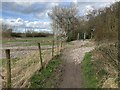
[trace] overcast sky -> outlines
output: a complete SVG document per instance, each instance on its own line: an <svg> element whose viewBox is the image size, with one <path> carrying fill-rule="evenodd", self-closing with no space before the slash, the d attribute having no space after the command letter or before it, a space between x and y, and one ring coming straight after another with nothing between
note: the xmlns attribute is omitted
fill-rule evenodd
<svg viewBox="0 0 120 90"><path fill-rule="evenodd" d="M0 8L0 12L3 14L0 17L0 23L2 22L6 24L8 24L12 26L15 26L20 29L16 29L19 31L23 30L24 27L31 27L38 28L42 31L51 31L50 25L51 21L47 13L51 11L52 7L56 6L60 6L64 7L65 6L69 7L71 4L72 3L77 4L77 5L79 9L79 15L81 16L86 14L88 10L90 10L102 8L109 6L112 3L116 1L114 0L66 0L66 2L61 0L51 0L51 3L50 0L36 0L32 1L28 0L22 0L26 2L22 2L19 0L5 0L1 2L2 7ZM37 28L36 30L38 30Z"/></svg>

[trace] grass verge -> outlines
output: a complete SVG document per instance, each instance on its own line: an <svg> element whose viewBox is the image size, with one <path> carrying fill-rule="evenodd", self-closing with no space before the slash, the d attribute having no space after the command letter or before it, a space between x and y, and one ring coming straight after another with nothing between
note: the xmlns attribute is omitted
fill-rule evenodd
<svg viewBox="0 0 120 90"><path fill-rule="evenodd" d="M98 80L95 75L95 74L91 60L91 58L92 54L89 52L88 51L85 55L84 59L81 64L82 64L83 71L84 81L85 79L84 83L84 87L87 88L98 88Z"/></svg>
<svg viewBox="0 0 120 90"><path fill-rule="evenodd" d="M0 59L0 65L1 67L5 67L7 63L7 59ZM21 59L19 58L12 58L11 61L11 66L12 66L19 60Z"/></svg>
<svg viewBox="0 0 120 90"><path fill-rule="evenodd" d="M30 88L52 88L56 87L56 84L59 78L58 75L55 75L55 71L56 72L59 70L55 70L60 66L61 62L60 58L59 57L61 56L56 56L56 57L52 59L49 63L46 68L42 68L44 69L38 72L31 78L30 83L31 81Z"/></svg>
<svg viewBox="0 0 120 90"><path fill-rule="evenodd" d="M2 59L0 59L0 67L2 67Z"/></svg>

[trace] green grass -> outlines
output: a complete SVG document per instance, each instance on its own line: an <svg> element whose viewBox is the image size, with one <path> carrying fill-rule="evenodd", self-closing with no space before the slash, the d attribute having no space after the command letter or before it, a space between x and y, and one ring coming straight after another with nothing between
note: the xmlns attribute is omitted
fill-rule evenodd
<svg viewBox="0 0 120 90"><path fill-rule="evenodd" d="M2 67L2 59L0 59L0 67Z"/></svg>
<svg viewBox="0 0 120 90"><path fill-rule="evenodd" d="M89 52L90 53L86 53L83 61L82 60L83 74L85 80L84 83L84 87L87 88L98 88L98 79L96 77L93 67L91 60L91 56L93 55Z"/></svg>
<svg viewBox="0 0 120 90"><path fill-rule="evenodd" d="M41 45L44 46L48 45L52 45L52 41L53 37L51 36L47 37L32 37L34 38L31 37L27 38L29 37L25 38L18 38L7 40L2 40L0 43L1 44L2 42L3 45L6 44L14 45L19 46L38 46L37 42L41 42ZM24 44L24 42L25 42L25 43Z"/></svg>
<svg viewBox="0 0 120 90"><path fill-rule="evenodd" d="M4 67L6 63L6 59L0 59L0 67Z"/></svg>
<svg viewBox="0 0 120 90"><path fill-rule="evenodd" d="M31 38L33 37L27 38L22 38L9 40L2 40L3 45L4 44L10 42L8 43L21 42L30 42L39 41L43 41L44 40L45 41L52 40L52 36L48 36L50 37L35 37Z"/></svg>
<svg viewBox="0 0 120 90"><path fill-rule="evenodd" d="M0 59L0 67L5 67L7 62L6 63L7 59ZM15 65L15 63L19 60L21 59L19 58L12 58L11 61L11 65Z"/></svg>
<svg viewBox="0 0 120 90"><path fill-rule="evenodd" d="M60 65L61 61L60 59L59 61L59 56L58 56L54 58L52 58L54 59L50 61L46 68L42 68L44 69L40 71L35 74L31 79L31 84L30 88L53 88L55 85L55 80L56 80L54 76L52 76L55 69ZM49 79L50 78L52 79Z"/></svg>

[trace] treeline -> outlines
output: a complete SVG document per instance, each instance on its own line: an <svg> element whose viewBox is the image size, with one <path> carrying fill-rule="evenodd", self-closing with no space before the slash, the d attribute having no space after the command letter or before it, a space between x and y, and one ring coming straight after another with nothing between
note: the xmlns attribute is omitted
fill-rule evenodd
<svg viewBox="0 0 120 90"><path fill-rule="evenodd" d="M60 38L62 37L67 41L77 40L75 39L78 37L77 35L79 34L79 38L83 38L84 37L83 35L86 31L87 30L85 24L86 23L84 19L81 17L80 17L77 15L78 11L76 6L74 5L73 5L69 8L65 7L61 7L57 6L53 8L51 13L48 13L48 14L52 20L52 24L51 25L55 36L59 38L60 36Z"/></svg>
<svg viewBox="0 0 120 90"><path fill-rule="evenodd" d="M89 27L93 28L94 26L95 30L94 30L94 39L95 39L95 41L98 43L97 47L92 51L92 56L94 57L92 59L93 61L91 61L92 62L92 65L94 69L95 75L98 79L99 80L99 87L102 87L102 88L118 88L120 84L120 77L118 75L119 72L120 72L120 65L119 65L120 64L118 60L119 57L119 50L118 50L119 47L118 47L118 34L119 34L119 27L120 27L119 20L120 20L120 12L119 12L120 11L120 2L117 2L113 4L110 7L107 7L103 9L95 10L88 15L88 18L89 20L88 20L88 25L89 25ZM113 83L110 83L112 81ZM109 86L108 83L110 83ZM109 81L111 79L111 81ZM113 83L115 84L113 85Z"/></svg>
<svg viewBox="0 0 120 90"><path fill-rule="evenodd" d="M119 9L120 5L120 2L116 2L116 3L112 5L109 7L107 7L102 10L100 10L96 11L96 15L97 14L96 16L94 10L93 12L91 12L95 14L91 14L89 15L90 17L88 23L92 23L93 25L90 26L94 26L95 30L94 34L95 38L95 39L97 42L102 41L116 41L114 42L118 41L118 31L119 23L118 25L119 21L120 18L119 17L120 12L119 14L120 8Z"/></svg>
<svg viewBox="0 0 120 90"><path fill-rule="evenodd" d="M95 40L96 45L95 49L91 52L93 57L91 61L93 69L92 72L94 72L96 77L98 80L99 87L108 88L112 88L114 83L115 87L115 88L119 87L117 85L120 85L120 78L118 74L120 71L120 64L118 60L119 56L119 52L118 35L120 31L119 30L120 26L119 22L120 18L120 2L116 2L108 7L97 10L95 10L88 12L87 16L81 17L79 16L77 8L74 5L69 8L63 7L54 7L51 13L49 13L50 18L52 19L53 23L51 24L54 31L55 36L59 38L64 37L65 40L68 41L76 40L79 36L79 39L89 39L91 38ZM113 84L112 85L111 81L113 82ZM110 81L109 81L110 79L112 80ZM109 82L109 86L108 84Z"/></svg>
<svg viewBox="0 0 120 90"><path fill-rule="evenodd" d="M39 32L27 30L24 34L24 32L14 32L13 29L3 28L2 26L2 38L6 38L19 37L46 37L54 35L53 34L46 32Z"/></svg>
<svg viewBox="0 0 120 90"><path fill-rule="evenodd" d="M65 41L70 41L78 39L79 36L79 39L86 39L94 38L96 42L103 41L114 41L118 40L118 31L119 23L118 25L120 6L120 2L116 2L109 7L103 8L104 9L94 10L88 13L88 15L81 17L78 15L78 11L76 6L74 5L70 5L72 6L68 8L66 7L61 7L57 6L53 8L51 13L48 13L48 14L52 20L52 24L51 25L53 29L55 36L59 37L63 37L67 40Z"/></svg>

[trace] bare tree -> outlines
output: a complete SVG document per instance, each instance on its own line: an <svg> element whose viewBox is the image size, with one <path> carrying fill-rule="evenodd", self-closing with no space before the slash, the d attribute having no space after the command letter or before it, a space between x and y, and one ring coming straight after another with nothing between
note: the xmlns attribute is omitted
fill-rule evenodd
<svg viewBox="0 0 120 90"><path fill-rule="evenodd" d="M61 36L59 37L64 36L62 37L66 38L66 40L73 38L75 38L70 36L72 35L71 34L73 35L71 36L76 36L74 35L73 34L77 31L79 24L78 26L79 23L77 13L78 12L76 7L74 6L69 7L71 8L63 7L59 7L57 6L53 8L51 13L48 13L48 14L52 20L53 22L52 23L52 27L55 33L56 32L57 32L57 36Z"/></svg>
<svg viewBox="0 0 120 90"><path fill-rule="evenodd" d="M2 37L4 38L8 38L12 37L12 35L13 29L8 26L9 25L3 24L2 25Z"/></svg>

